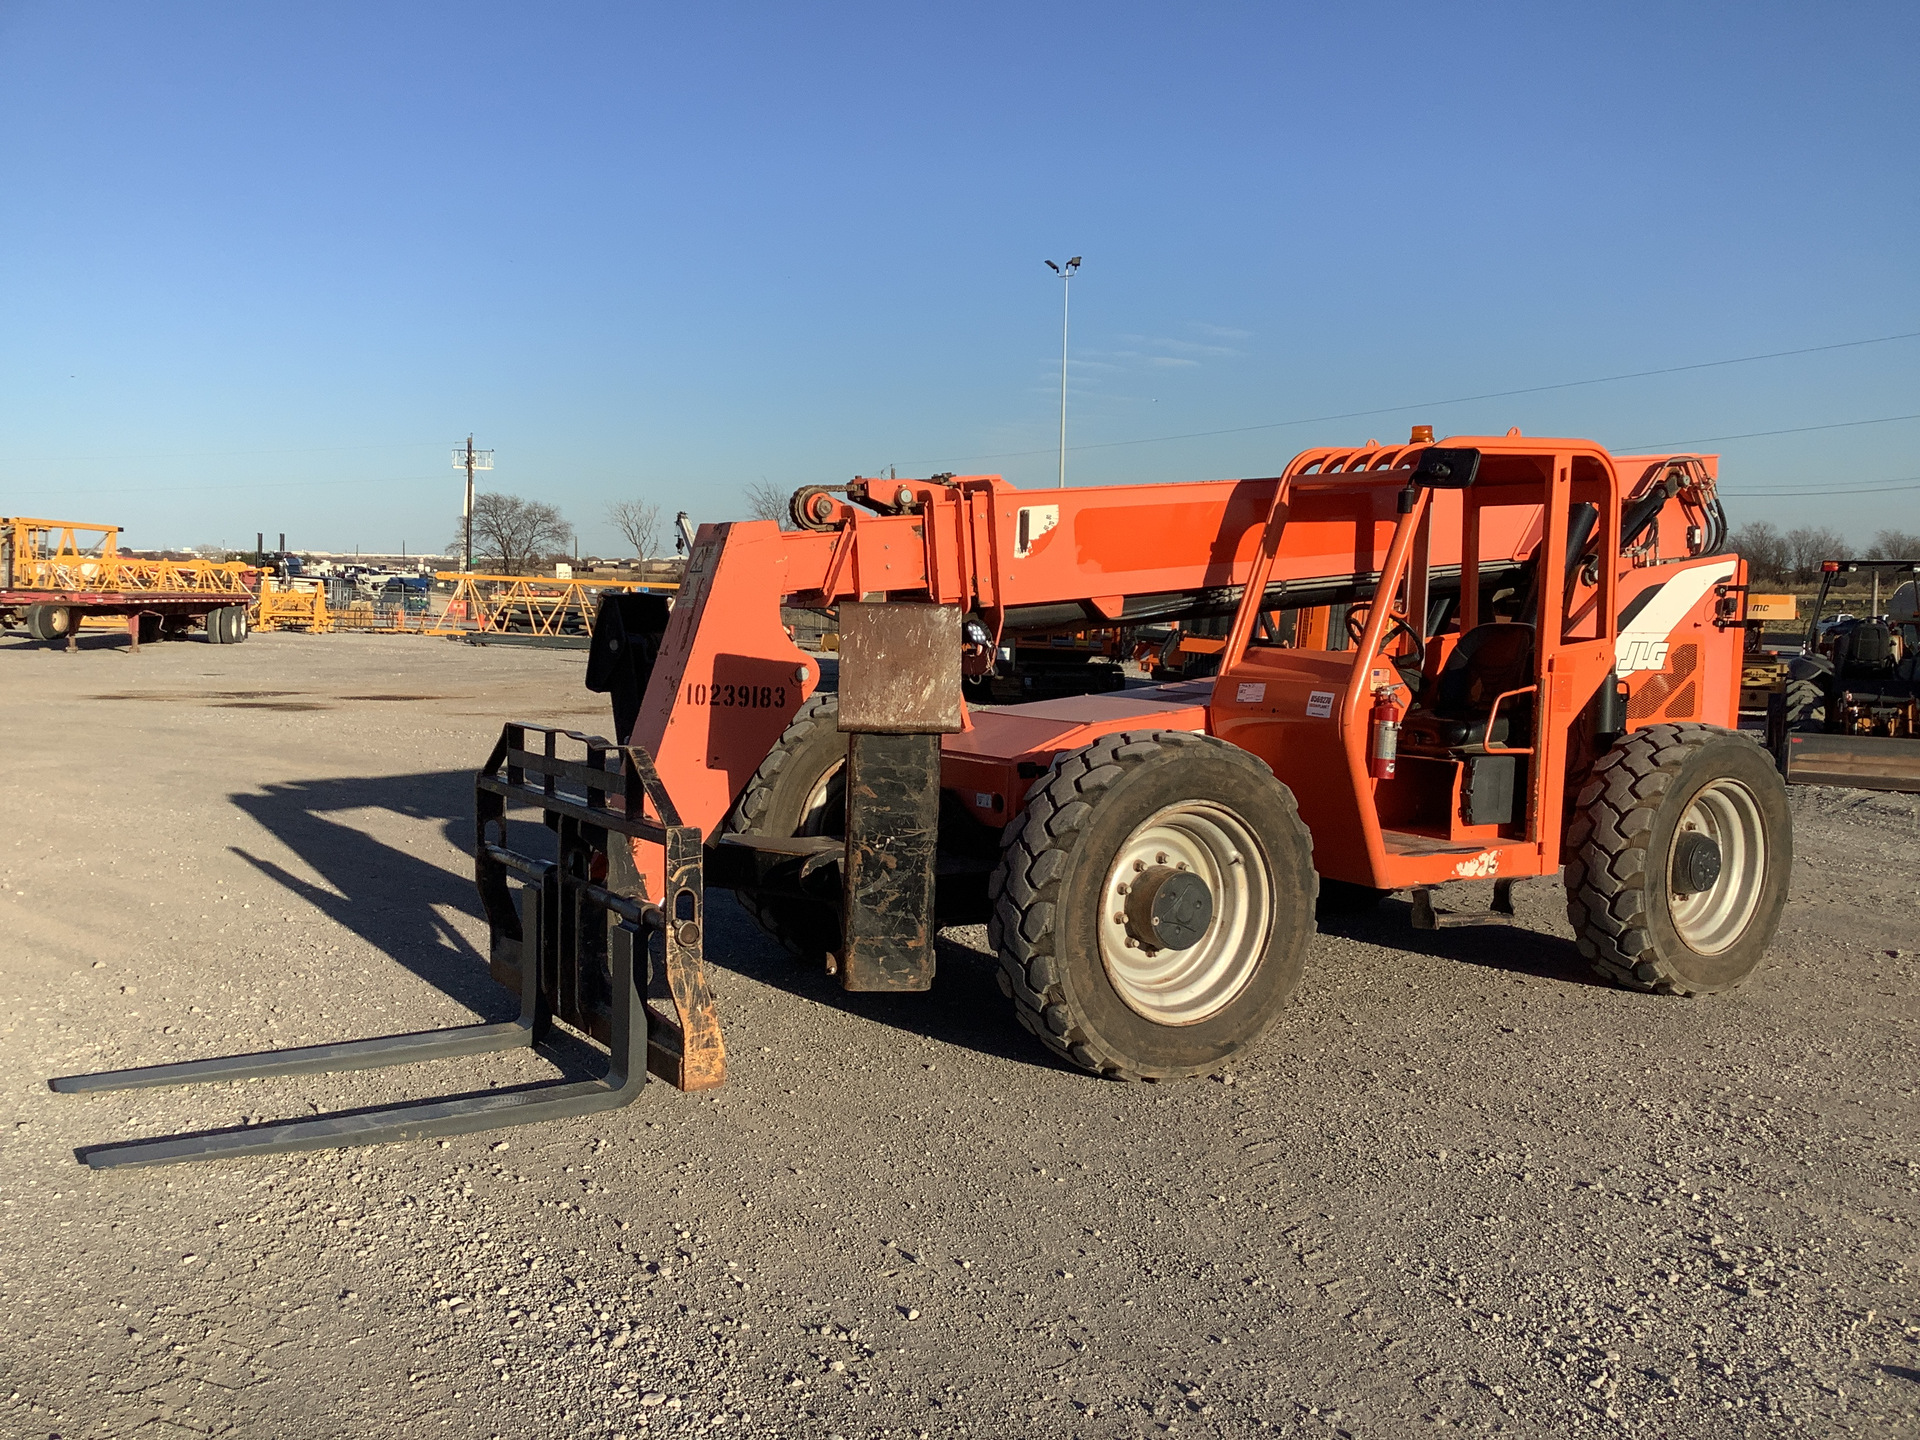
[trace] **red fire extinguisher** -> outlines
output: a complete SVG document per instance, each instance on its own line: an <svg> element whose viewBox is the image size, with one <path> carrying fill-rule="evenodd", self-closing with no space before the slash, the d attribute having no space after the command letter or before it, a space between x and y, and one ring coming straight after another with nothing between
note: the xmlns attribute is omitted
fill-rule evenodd
<svg viewBox="0 0 1920 1440"><path fill-rule="evenodd" d="M1400 724L1402 712L1390 689L1376 691L1376 700L1370 715L1371 724L1370 773L1374 779L1390 779L1395 775Z"/></svg>

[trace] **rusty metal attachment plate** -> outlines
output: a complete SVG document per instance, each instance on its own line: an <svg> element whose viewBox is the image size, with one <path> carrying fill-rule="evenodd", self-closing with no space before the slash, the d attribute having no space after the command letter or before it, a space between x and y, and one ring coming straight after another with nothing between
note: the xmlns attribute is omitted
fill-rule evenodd
<svg viewBox="0 0 1920 1440"><path fill-rule="evenodd" d="M939 734L961 731L961 616L958 607L904 602L867 603L843 602L840 606L839 730L854 733Z"/></svg>
<svg viewBox="0 0 1920 1440"><path fill-rule="evenodd" d="M849 749L844 906L845 952L840 964L841 984L849 991L921 991L930 988L934 974L935 853L938 839L940 741L935 734L854 734Z"/></svg>

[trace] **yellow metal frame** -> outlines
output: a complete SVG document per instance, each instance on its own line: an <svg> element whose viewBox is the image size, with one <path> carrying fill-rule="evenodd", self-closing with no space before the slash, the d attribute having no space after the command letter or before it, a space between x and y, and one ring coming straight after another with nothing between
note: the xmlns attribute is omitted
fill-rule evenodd
<svg viewBox="0 0 1920 1440"><path fill-rule="evenodd" d="M602 591L647 592L678 590L678 583L494 575L460 572L438 572L435 579L454 582L454 591L442 621L447 627L461 621L483 633L526 633L551 636L566 633L570 622L577 623L580 634L592 632L594 595ZM437 633L462 633L457 630L445 629Z"/></svg>
<svg viewBox="0 0 1920 1440"><path fill-rule="evenodd" d="M300 630L315 635L329 633L335 628L334 616L326 604L324 584L312 582L303 585L295 581L264 579L255 603L251 622L254 629L260 631Z"/></svg>
<svg viewBox="0 0 1920 1440"><path fill-rule="evenodd" d="M11 539L13 552L13 581L15 589L93 592L147 591L234 594L252 597L244 577L253 571L245 564L138 559L120 556L116 546L121 527L89 523L22 517L0 517L0 535Z"/></svg>
<svg viewBox="0 0 1920 1440"><path fill-rule="evenodd" d="M408 612L404 605L383 605L371 600L356 599L347 606L330 610L334 630L386 634L446 635L464 633L456 629L445 629L430 611Z"/></svg>

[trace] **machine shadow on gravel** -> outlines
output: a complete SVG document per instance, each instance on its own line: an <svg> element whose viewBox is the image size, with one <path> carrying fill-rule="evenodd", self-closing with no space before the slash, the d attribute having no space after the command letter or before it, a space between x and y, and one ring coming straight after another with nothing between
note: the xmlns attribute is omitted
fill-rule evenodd
<svg viewBox="0 0 1920 1440"><path fill-rule="evenodd" d="M465 769L397 776L299 781L231 795L233 803L319 872L318 884L237 845L233 854L459 1003L488 1015L510 1013L515 1002L488 975L486 959L442 917L445 909L481 918L472 878L377 839L340 816L357 811L382 811L439 824L449 844L466 853L472 845L473 776ZM1050 1069L1066 1069L1008 1019L1008 1005L995 984L992 958L945 935L937 941L938 964L933 989L925 994L848 993L833 978L802 965L760 931L723 890L712 893L707 962L719 974L731 971L812 1003L999 1059ZM1423 931L1411 927L1409 901L1394 896L1370 911L1321 914L1317 929L1328 935L1574 986L1602 985L1571 941L1515 924ZM514 846L542 854L551 842L534 820L515 820ZM1485 902L1470 886L1450 903Z"/></svg>
<svg viewBox="0 0 1920 1440"><path fill-rule="evenodd" d="M276 784L230 796L231 801L319 873L317 884L239 845L231 850L261 873L444 993L485 1015L510 1015L518 1002L490 978L486 958L442 917L446 909L482 919L472 874L454 871L377 839L340 815L381 810L438 824L453 847L469 853L473 842L473 771L465 769L384 777L323 779ZM807 1001L992 1056L1048 1068L1061 1068L1010 1021L985 956L943 937L934 989L926 995L849 994L828 976L806 969L761 933L724 890L709 895L710 929L706 958L711 971L739 973ZM536 819L510 821L512 847L533 854L547 854L553 841ZM583 1048L580 1063L593 1063Z"/></svg>
<svg viewBox="0 0 1920 1440"><path fill-rule="evenodd" d="M1082 1073L1062 1064L1014 1023L1009 1003L997 987L993 957L943 935L935 941L936 967L931 991L898 994L849 992L820 968L806 966L761 931L726 891L711 891L708 897L708 964L723 987L726 972L742 975L808 1003L827 1005L846 1014L995 1058L1078 1076Z"/></svg>
<svg viewBox="0 0 1920 1440"><path fill-rule="evenodd" d="M1529 928L1522 917L1510 925L1488 923L1433 931L1414 928L1411 921L1413 907L1409 900L1395 895L1370 911L1320 914L1317 927L1320 933L1383 947L1573 986L1611 988L1599 978L1571 940ZM1473 908L1464 895L1447 901L1464 909ZM1474 892L1479 908L1485 910L1487 897Z"/></svg>
<svg viewBox="0 0 1920 1440"><path fill-rule="evenodd" d="M469 854L473 843L473 772L465 769L397 776L297 781L231 795L229 799L321 876L320 884L302 878L275 862L235 845L231 851L265 876L455 1000L485 1014L509 1015L518 1003L489 978L486 958L442 916L445 908L480 919L479 900L470 870L451 871L415 853L380 841L337 815L357 811L383 811L440 825L449 843ZM516 842L538 850L538 824L528 823Z"/></svg>

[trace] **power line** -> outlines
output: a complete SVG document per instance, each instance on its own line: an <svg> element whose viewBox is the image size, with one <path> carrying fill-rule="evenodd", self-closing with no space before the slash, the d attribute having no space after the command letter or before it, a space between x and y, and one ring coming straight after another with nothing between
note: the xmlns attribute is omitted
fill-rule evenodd
<svg viewBox="0 0 1920 1440"><path fill-rule="evenodd" d="M1815 479L1803 474L1800 478L1741 484L1736 491L1723 488L1723 493L1758 493L1783 487L1796 489L1820 483ZM1890 486L1920 481L1920 475L1904 477L1882 477L1877 479L1843 478L1833 483L1843 486L1865 485L1878 486Z"/></svg>
<svg viewBox="0 0 1920 1440"><path fill-rule="evenodd" d="M57 489L62 496L79 496L137 494L173 494L210 491L253 490L320 487L337 488L419 481L440 480L440 472L429 475L415 475L339 480L330 478L262 484L251 482L180 486L143 485L77 490L62 486L46 485L47 490Z"/></svg>
<svg viewBox="0 0 1920 1440"><path fill-rule="evenodd" d="M1889 493L1920 490L1920 477L1903 477L1912 483L1888 483L1854 487L1823 487L1811 489L1777 490L1723 490L1718 493L1729 499L1757 499L1796 498L1814 496L1838 496Z"/></svg>
<svg viewBox="0 0 1920 1440"><path fill-rule="evenodd" d="M1920 413L1842 422L1837 422L1712 437L1699 437L1689 440L1642 443L1619 447L1616 452L1624 454L1654 452L1692 446L1749 438L1758 438L1844 428L1849 428L1920 419Z"/></svg>
<svg viewBox="0 0 1920 1440"><path fill-rule="evenodd" d="M389 443L318 447L281 447L261 449L215 450L191 452L158 452L148 449L87 455L73 455L44 457L1 457L9 464L47 464L80 461L123 459L188 459L297 453L335 453L376 450L390 450L436 446L442 442L391 442Z"/></svg>
<svg viewBox="0 0 1920 1440"><path fill-rule="evenodd" d="M1072 446L1070 451L1114 448L1244 433L1384 415L1624 381L1900 341L1920 338L1920 330L1885 336L1729 358L1452 398L1217 429ZM1044 450L1027 450L950 458L941 464L957 464L975 460L1017 458L1053 452Z"/></svg>

